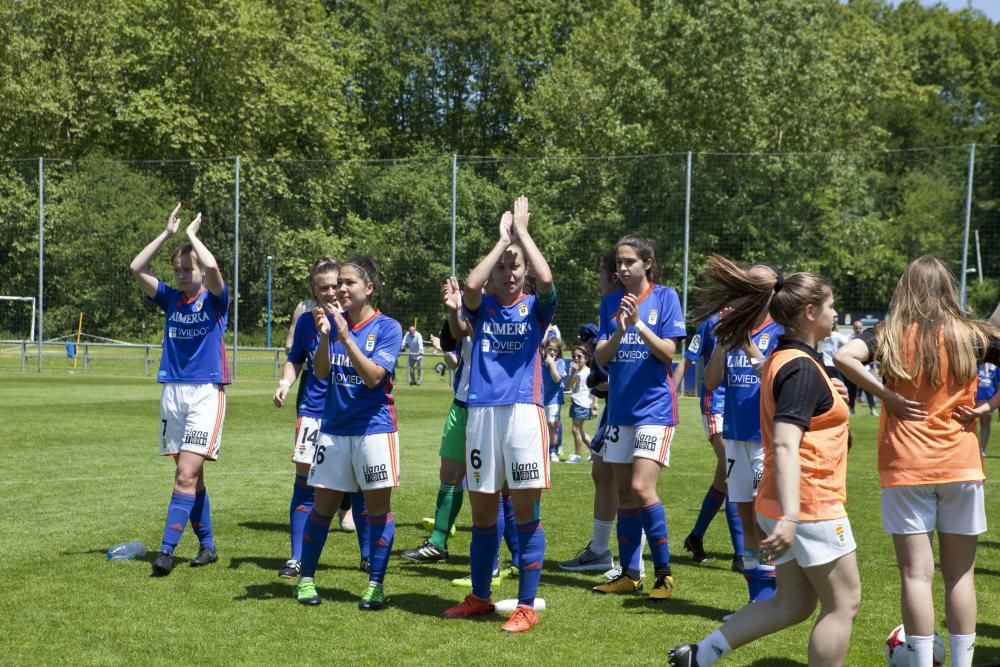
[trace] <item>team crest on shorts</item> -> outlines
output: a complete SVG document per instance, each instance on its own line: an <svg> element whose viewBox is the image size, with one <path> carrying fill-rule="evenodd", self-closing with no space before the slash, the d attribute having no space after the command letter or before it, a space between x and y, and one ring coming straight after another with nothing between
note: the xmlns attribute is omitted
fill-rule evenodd
<svg viewBox="0 0 1000 667"><path fill-rule="evenodd" d="M523 302L518 305L518 311L519 315L523 317L528 315L528 307L526 303Z"/></svg>
<svg viewBox="0 0 1000 667"><path fill-rule="evenodd" d="M701 343L701 338L700 334L695 334L695 336L693 337L689 346L689 351L693 353L698 353L700 349Z"/></svg>
<svg viewBox="0 0 1000 667"><path fill-rule="evenodd" d="M761 336L759 341L758 348L762 351L766 350L769 344L770 340L770 334L765 333Z"/></svg>
<svg viewBox="0 0 1000 667"><path fill-rule="evenodd" d="M375 343L376 337L374 333L370 333L367 337L366 342L365 349L370 352L374 350Z"/></svg>
<svg viewBox="0 0 1000 667"><path fill-rule="evenodd" d="M843 524L839 524L835 526L835 531L838 544L842 547L845 547L847 543L846 534L846 529Z"/></svg>
<svg viewBox="0 0 1000 667"><path fill-rule="evenodd" d="M650 309L648 316L648 324L653 325L657 324L658 316L658 311L655 309Z"/></svg>
<svg viewBox="0 0 1000 667"><path fill-rule="evenodd" d="M473 476L475 480L476 485L479 486L480 484L480 479L481 475L480 471L477 470L473 472Z"/></svg>

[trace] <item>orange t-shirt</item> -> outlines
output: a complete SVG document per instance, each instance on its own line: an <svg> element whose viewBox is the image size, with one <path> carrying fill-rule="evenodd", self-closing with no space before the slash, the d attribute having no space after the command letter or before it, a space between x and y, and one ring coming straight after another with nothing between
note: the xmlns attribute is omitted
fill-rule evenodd
<svg viewBox="0 0 1000 667"><path fill-rule="evenodd" d="M831 520L846 516L846 476L849 422L849 408L841 398L823 368L805 352L794 348L779 348L769 358L762 371L760 396L761 430L764 453L764 471L758 490L755 508L758 513L773 519L781 518L783 514L778 498L773 440L775 405L773 384L780 369L789 362L798 358L806 358L813 362L829 388L833 399L833 406L824 413L812 417L808 430L803 431L799 449L800 462L799 519L805 521Z"/></svg>
<svg viewBox="0 0 1000 667"><path fill-rule="evenodd" d="M922 421L901 420L887 410L882 411L878 440L878 465L881 487L902 486L984 480L985 476L974 423L964 426L951 416L958 405L974 406L978 380L975 376L965 383L954 382L949 376L949 363L943 336L939 339L940 371L943 382L938 386L918 380L918 384L911 382L887 382L888 388L908 399L923 402L929 415ZM916 329L914 324L903 350L904 358L912 358Z"/></svg>

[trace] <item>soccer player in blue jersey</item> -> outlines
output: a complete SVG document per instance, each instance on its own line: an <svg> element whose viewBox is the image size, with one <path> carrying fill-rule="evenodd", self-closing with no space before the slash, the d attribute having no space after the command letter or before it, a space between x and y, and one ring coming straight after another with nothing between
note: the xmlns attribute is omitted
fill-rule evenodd
<svg viewBox="0 0 1000 667"><path fill-rule="evenodd" d="M654 601L670 599L673 588L666 517L655 487L661 468L669 466L670 445L678 418L676 391L671 374L671 363L678 343L686 337L685 323L679 300L674 290L659 284L659 265L652 240L630 234L616 244L617 275L624 288L608 294L602 299L596 361L609 369L608 427L604 460L612 464L619 496L617 529L622 573L612 581L593 587L596 593L630 593L643 589L637 562L644 530L654 563L655 582L649 596Z"/></svg>
<svg viewBox="0 0 1000 667"><path fill-rule="evenodd" d="M703 539L708 527L724 503L726 508L726 516L733 548L732 570L742 573L743 531L736 504L727 498L725 443L723 439L723 417L725 401L725 387L720 385L713 391L707 391L703 378L700 388L700 405L704 429L717 459L717 463L714 478L704 498L694 527L684 542L684 548L692 554L692 561L700 564L709 560L704 548ZM688 368L702 358L707 363L715 349L716 339L712 332L718 320L717 314L699 325L674 373L675 386L680 386Z"/></svg>
<svg viewBox="0 0 1000 667"><path fill-rule="evenodd" d="M168 286L151 273L150 263L165 242L180 229L179 202L170 215L165 229L137 255L130 265L132 275L144 293L166 313L163 347L157 381L163 384L161 401L160 455L174 457L176 467L173 488L159 552L152 564L153 576L166 576L173 570L174 551L189 520L200 544L199 552L189 565L196 567L216 562L218 558L214 540L209 499L204 480L204 462L218 460L226 404L224 386L231 382L223 337L228 318L229 291L214 257L197 236L201 223L201 213L197 214L186 230L188 242L176 249L170 257L178 289Z"/></svg>
<svg viewBox="0 0 1000 667"><path fill-rule="evenodd" d="M274 406L281 408L284 404L292 383L301 378L296 404L297 419L293 444L292 459L296 470L289 510L291 557L277 572L281 578L295 578L299 576L302 550L302 538L307 518L314 505L315 491L308 483L308 474L315 455L315 450L325 406L328 380L319 380L313 372L313 358L320 339L311 309L302 313L292 327L293 333L281 379L273 397ZM336 300L337 281L339 265L334 259L326 256L314 263L309 282L314 304L333 304ZM361 553L361 569L367 572L369 563L368 525L362 493L350 494L355 529Z"/></svg>
<svg viewBox="0 0 1000 667"><path fill-rule="evenodd" d="M978 380L976 402L979 403L990 400L1000 388L1000 368L989 362L978 365ZM989 412L979 417L979 442L981 455L985 457L991 429L991 421L995 412Z"/></svg>
<svg viewBox="0 0 1000 667"><path fill-rule="evenodd" d="M322 424L308 481L316 489L315 504L307 519L304 531L300 579L296 588L296 598L300 604L315 605L321 602L315 586L315 571L327 537L332 517L339 506L344 493L363 492L368 514L370 553L369 582L359 602L361 610L379 610L386 604L383 583L394 534L394 522L390 505L392 489L399 485L399 447L391 377L401 345L402 333L400 324L374 308L369 301L381 282L374 260L356 255L340 266L335 303L322 305L312 312L320 338L312 364L318 380L329 380Z"/></svg>
<svg viewBox="0 0 1000 667"><path fill-rule="evenodd" d="M773 293L776 275L781 280L780 271L768 265L744 266L720 256L710 256L704 273L709 283L705 289L703 302L695 317L700 323L720 314L714 329L717 344L704 373L705 386L710 392L721 386L725 388L723 432L727 462L727 479L729 499L737 504L744 532L743 568L751 600L773 597L775 587L774 566L759 559L759 543L765 536L755 522L754 503L763 468L764 457L760 428L759 372L765 360L776 347L777 339L785 330L768 315L769 295Z"/></svg>
<svg viewBox="0 0 1000 667"><path fill-rule="evenodd" d="M518 605L501 630L512 634L527 631L539 623L534 606L544 556L545 538L540 521L541 490L550 486L547 434L542 406L541 385L542 361L537 351L556 308L556 293L550 268L528 232L529 213L527 197L516 199L513 212L506 211L501 218L498 242L467 277L463 291L464 312L473 329L473 352L468 404L466 471L473 517L472 541L470 550L473 590L462 603L444 612L445 618L468 618L492 613L491 572L499 544L497 521L498 495L506 479L512 500L517 527L519 580ZM527 267L534 273L536 293L524 294ZM494 294L482 293L488 279L492 279Z"/></svg>

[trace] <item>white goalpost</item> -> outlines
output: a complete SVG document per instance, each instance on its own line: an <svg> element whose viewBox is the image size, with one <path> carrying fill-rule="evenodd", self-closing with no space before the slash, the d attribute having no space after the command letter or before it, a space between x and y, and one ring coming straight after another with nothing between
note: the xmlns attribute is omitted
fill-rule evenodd
<svg viewBox="0 0 1000 667"><path fill-rule="evenodd" d="M31 313L30 317L29 334L28 338L21 338L21 340L26 340L30 342L35 342L36 310L36 298L32 296L20 296L0 295L0 302L30 302Z"/></svg>

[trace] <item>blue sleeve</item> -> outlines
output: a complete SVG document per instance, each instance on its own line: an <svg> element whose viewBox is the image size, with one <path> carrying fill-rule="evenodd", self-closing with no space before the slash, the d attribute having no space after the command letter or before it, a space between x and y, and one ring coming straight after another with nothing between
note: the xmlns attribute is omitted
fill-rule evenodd
<svg viewBox="0 0 1000 667"><path fill-rule="evenodd" d="M222 312L224 312L228 310L230 299L230 292L228 283L223 282L223 289L221 294L217 296L215 295L209 290L208 299L211 300L215 308Z"/></svg>
<svg viewBox="0 0 1000 667"><path fill-rule="evenodd" d="M399 350L401 349L402 333L401 325L393 320L388 319L383 322L377 335L376 346L371 356L372 361L390 373L394 370Z"/></svg>
<svg viewBox="0 0 1000 667"><path fill-rule="evenodd" d="M684 353L684 357L692 362L697 362L703 351L705 338L705 332L709 326L707 321L700 324L696 331Z"/></svg>
<svg viewBox="0 0 1000 667"><path fill-rule="evenodd" d="M686 337L686 326L679 299L675 291L668 288L662 292L661 303L661 317L658 335L662 338L682 339Z"/></svg>
<svg viewBox="0 0 1000 667"><path fill-rule="evenodd" d="M310 328L304 325L303 318L307 316L311 319L313 315L308 311L297 319L292 345L287 356L288 361L295 364L300 364L305 362L308 357L308 352L305 341L306 336L311 335L311 331L307 333L305 330Z"/></svg>
<svg viewBox="0 0 1000 667"><path fill-rule="evenodd" d="M608 340L612 335L610 319L611 319L610 304L608 297L607 296L602 299L599 311L599 323L598 340Z"/></svg>
<svg viewBox="0 0 1000 667"><path fill-rule="evenodd" d="M557 304L557 295L555 285L553 285L552 289L547 295L535 295L536 318L540 327L547 328L553 319Z"/></svg>
<svg viewBox="0 0 1000 667"><path fill-rule="evenodd" d="M156 292L154 296L149 299L165 311L168 309L169 302L173 297L173 293L177 291L168 286L162 281L158 281Z"/></svg>

